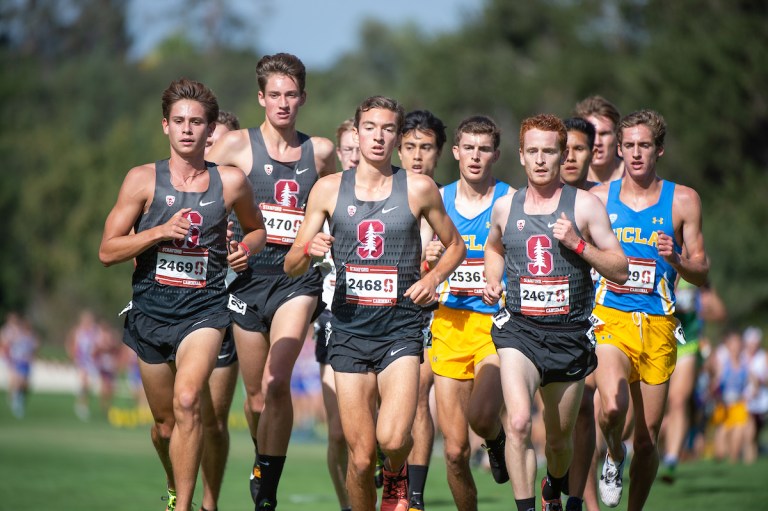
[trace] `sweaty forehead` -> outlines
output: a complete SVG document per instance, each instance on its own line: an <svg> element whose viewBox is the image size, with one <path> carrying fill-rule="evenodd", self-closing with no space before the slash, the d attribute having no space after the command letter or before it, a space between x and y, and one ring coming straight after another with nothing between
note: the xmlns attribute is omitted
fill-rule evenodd
<svg viewBox="0 0 768 511"><path fill-rule="evenodd" d="M409 142L416 143L424 144L429 143L436 144L436 137L434 132L430 130L411 129L403 135L402 142L405 143Z"/></svg>
<svg viewBox="0 0 768 511"><path fill-rule="evenodd" d="M265 92L276 91L288 91L292 90L299 91L299 86L294 77L288 75L277 73L273 73L268 76L265 86Z"/></svg>
<svg viewBox="0 0 768 511"><path fill-rule="evenodd" d="M651 130L645 125L641 124L622 129L622 139L624 143L630 141L635 142L654 142Z"/></svg>
<svg viewBox="0 0 768 511"><path fill-rule="evenodd" d="M538 129L529 129L524 135L523 142L525 147L554 147L559 148L558 139L558 133L554 131L545 131Z"/></svg>
<svg viewBox="0 0 768 511"><path fill-rule="evenodd" d="M367 123L379 125L394 125L397 121L397 113L393 111L383 108L371 108L371 109L361 112L359 124L362 125Z"/></svg>
<svg viewBox="0 0 768 511"><path fill-rule="evenodd" d="M491 134L485 133L479 133L461 132L459 140L458 145L470 144L474 146L493 146L493 138Z"/></svg>
<svg viewBox="0 0 768 511"><path fill-rule="evenodd" d="M580 131L576 130L571 130L567 132L567 142L570 146L570 144L578 144L587 145L588 141L588 138L586 134Z"/></svg>
<svg viewBox="0 0 768 511"><path fill-rule="evenodd" d="M616 127L611 119L607 117L598 115L591 115L587 117L587 120L595 126L596 131L615 131Z"/></svg>
<svg viewBox="0 0 768 511"><path fill-rule="evenodd" d="M171 107L169 114L170 117L205 117L205 110L199 102L187 99L183 99L174 103Z"/></svg>

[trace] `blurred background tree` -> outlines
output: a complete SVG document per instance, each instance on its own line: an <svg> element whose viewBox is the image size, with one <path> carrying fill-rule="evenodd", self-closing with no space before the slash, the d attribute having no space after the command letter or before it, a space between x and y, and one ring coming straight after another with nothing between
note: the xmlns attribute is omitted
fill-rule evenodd
<svg viewBox="0 0 768 511"><path fill-rule="evenodd" d="M333 138L336 126L368 95L383 94L398 98L407 109L429 108L447 123L451 143L453 128L467 115L482 113L494 117L502 128L502 158L496 166L499 177L519 187L525 179L517 157L517 133L521 118L547 111L567 118L576 102L591 93L606 96L625 114L642 107L660 110L670 124L667 147L658 169L662 176L696 188L703 199L705 236L712 261L711 280L727 302L733 321L764 323L768 305L768 273L761 264L768 259L762 216L767 189L768 147L761 139L768 128L768 3L760 0L678 0L532 0L526 3L488 0L454 32L429 37L415 25L392 27L371 20L359 27L357 50L340 57L332 67L308 75L308 99L298 126L303 131ZM222 108L238 114L244 127L260 124L264 115L256 100L255 64L261 54L249 44L249 34L269 18L269 1L250 3L262 16L243 16L239 1L166 2L162 20L142 19L142 23L165 22L167 37L147 54L132 56L126 2L115 0L21 0L0 5L0 162L0 209L5 233L0 254L0 317L12 309L24 310L44 333L47 342L60 342L80 307L87 307L112 318L130 298L130 264L103 269L96 256L104 221L128 168L168 156L168 143L161 130L160 94L170 81L184 75L205 82L216 91ZM457 179L456 165L447 146L436 176L442 183Z"/></svg>

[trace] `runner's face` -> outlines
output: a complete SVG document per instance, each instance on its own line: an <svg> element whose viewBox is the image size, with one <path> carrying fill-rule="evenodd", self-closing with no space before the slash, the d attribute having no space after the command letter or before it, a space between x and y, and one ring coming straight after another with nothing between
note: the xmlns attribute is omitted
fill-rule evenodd
<svg viewBox="0 0 768 511"><path fill-rule="evenodd" d="M208 138L206 143L205 152L206 157L210 150L213 145L221 136L230 131L226 124L216 122L214 131Z"/></svg>
<svg viewBox="0 0 768 511"><path fill-rule="evenodd" d="M390 162L392 154L399 140L397 129L397 113L388 109L378 108L373 108L361 113L357 133L357 138L362 158L371 163Z"/></svg>
<svg viewBox="0 0 768 511"><path fill-rule="evenodd" d="M204 107L199 102L187 99L178 101L171 106L168 119L164 118L162 122L164 133L168 136L172 150L183 156L193 156L197 153L203 153L207 140L213 129L214 123L208 124L206 120Z"/></svg>
<svg viewBox="0 0 768 511"><path fill-rule="evenodd" d="M492 135L486 134L462 133L460 137L458 145L453 146L452 151L455 158L459 163L459 169L462 180L471 183L482 183L488 180L492 175L492 167L499 157L499 151L494 149Z"/></svg>
<svg viewBox="0 0 768 511"><path fill-rule="evenodd" d="M575 186L579 186L583 181L587 174L592 158L592 153L589 148L587 135L580 131L573 130L567 132L567 154L564 162L561 166L561 178L563 182Z"/></svg>
<svg viewBox="0 0 768 511"><path fill-rule="evenodd" d="M436 136L434 132L430 130L425 130L412 129L403 135L401 143L398 152L402 167L413 172L426 175L433 177L440 155L436 141Z"/></svg>
<svg viewBox="0 0 768 511"><path fill-rule="evenodd" d="M340 161L343 171L358 166L360 159L360 151L359 146L355 138L353 130L348 130L341 135L338 148L337 149L337 155Z"/></svg>
<svg viewBox="0 0 768 511"><path fill-rule="evenodd" d="M619 148L619 152L624 159L625 171L630 173L633 178L642 178L651 176L655 176L655 165L657 160L664 152L663 147L658 149L655 144L651 130L646 126L642 124L626 128L622 132L622 142Z"/></svg>
<svg viewBox="0 0 768 511"><path fill-rule="evenodd" d="M541 186L547 185L560 178L559 171L563 154L560 150L558 143L558 133L553 131L544 131L537 129L531 129L525 133L523 140L523 146L520 150L520 162L525 168L529 184Z"/></svg>
<svg viewBox="0 0 768 511"><path fill-rule="evenodd" d="M613 122L606 117L602 116L593 115L587 117L587 120L595 126L596 134L594 143L593 156L591 166L599 168L604 167L611 164L614 160L616 154L617 142L616 128Z"/></svg>
<svg viewBox="0 0 768 511"><path fill-rule="evenodd" d="M266 118L271 124L277 128L290 128L294 126L297 118L299 107L303 105L306 98L306 94L301 92L297 83L292 77L281 74L273 74L268 77L264 91L259 91L258 95L260 104L265 108Z"/></svg>

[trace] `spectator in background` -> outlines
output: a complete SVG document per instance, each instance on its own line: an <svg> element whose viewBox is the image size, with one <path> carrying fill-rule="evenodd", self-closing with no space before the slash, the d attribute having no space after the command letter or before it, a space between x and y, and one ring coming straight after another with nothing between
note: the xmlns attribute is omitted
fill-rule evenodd
<svg viewBox="0 0 768 511"><path fill-rule="evenodd" d="M78 322L70 331L66 343L67 351L75 366L78 375L79 387L75 405L75 412L78 418L86 422L90 417L89 395L96 373L96 367L94 359L94 351L99 335L99 329L93 311L86 309L81 312Z"/></svg>
<svg viewBox="0 0 768 511"><path fill-rule="evenodd" d="M9 370L9 385L8 392L12 414L19 419L23 418L25 414L27 397L29 390L29 382L32 364L39 345L37 337L29 324L23 317L16 313L9 313L6 322L0 330L0 353L7 363Z"/></svg>
<svg viewBox="0 0 768 511"><path fill-rule="evenodd" d="M749 418L746 401L746 391L749 381L749 373L744 354L744 342L740 332L734 329L729 329L725 334L722 344L715 356L714 377L712 381L714 388L713 394L718 402L712 419L715 426L714 449L715 459L720 460L728 459L732 464L741 461L744 448Z"/></svg>
<svg viewBox="0 0 768 511"><path fill-rule="evenodd" d="M761 329L754 327L749 327L744 332L745 355L749 373L750 379L747 391L747 406L750 416L750 421L747 431L745 459L747 463L754 462L761 451L760 441L760 435L768 414L768 355L761 345L763 334Z"/></svg>

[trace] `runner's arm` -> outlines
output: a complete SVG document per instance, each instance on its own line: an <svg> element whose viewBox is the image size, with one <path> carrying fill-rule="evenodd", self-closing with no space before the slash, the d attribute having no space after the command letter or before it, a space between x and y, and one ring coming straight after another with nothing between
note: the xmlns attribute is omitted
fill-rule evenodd
<svg viewBox="0 0 768 511"><path fill-rule="evenodd" d="M284 263L284 272L291 277L296 277L306 272L310 266L313 258L321 258L330 251L334 237L329 234L322 232L324 222L329 214L328 204L335 204L338 191L338 181L331 176L318 181L312 189L308 199L304 220L289 251L286 255Z"/></svg>
<svg viewBox="0 0 768 511"><path fill-rule="evenodd" d="M188 208L180 210L166 223L135 234L131 234L134 225L153 198L155 178L154 165L144 165L130 170L122 185L115 205L107 217L99 250L99 259L106 267L132 259L158 242L173 239L183 240L189 231L190 221L182 216L192 209Z"/></svg>
<svg viewBox="0 0 768 511"><path fill-rule="evenodd" d="M435 183L431 178L417 174L409 175L409 201L413 201L419 205L420 216L426 219L445 249L440 259L432 270L411 286L404 294L417 304L422 305L429 303L434 300L436 287L443 281L460 265L466 254L466 247L455 226L445 210L441 196Z"/></svg>
<svg viewBox="0 0 768 511"><path fill-rule="evenodd" d="M334 145L332 141L326 138L320 137L312 137L312 141L314 150L316 166L319 177L323 177L335 173L337 169L336 166L336 158Z"/></svg>
<svg viewBox="0 0 768 511"><path fill-rule="evenodd" d="M497 201L493 207L491 217L491 226L486 243L484 255L484 270L487 284L483 292L483 302L489 305L494 305L501 299L502 289L501 280L503 276L505 263L504 259L505 255L505 250L503 246L502 239L503 228L509 214L509 209L511 202L510 196L506 196Z"/></svg>

